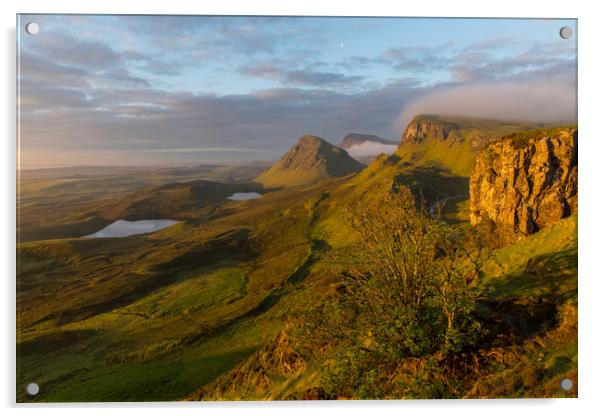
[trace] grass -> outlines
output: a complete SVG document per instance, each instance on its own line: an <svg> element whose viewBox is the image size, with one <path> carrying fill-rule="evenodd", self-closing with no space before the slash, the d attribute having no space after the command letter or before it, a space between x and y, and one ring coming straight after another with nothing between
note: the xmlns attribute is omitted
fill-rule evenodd
<svg viewBox="0 0 602 416"><path fill-rule="evenodd" d="M244 295L247 281L245 270L235 269L221 269L193 278L189 278L182 282L172 285L167 288L157 291L141 300L130 305L124 309L125 313L140 314L147 317L187 314L226 302L230 302Z"/></svg>
<svg viewBox="0 0 602 416"><path fill-rule="evenodd" d="M235 364L249 355L255 350L251 348L187 361L129 363L103 368L90 372L84 377L78 377L66 383L53 393L44 397L45 401L52 402L145 401L168 401L181 399L187 392L191 392L198 386L206 383L222 373L231 369Z"/></svg>
<svg viewBox="0 0 602 416"><path fill-rule="evenodd" d="M495 251L492 260L485 265L481 285L489 302L504 302L510 319L523 326L521 330L525 330L524 324L515 316L510 315L513 308L531 308L535 310L545 305L555 312L533 317L523 316L523 319L538 319L542 321L540 326L533 328L523 342L496 348L493 353L504 357L505 362L498 371L480 378L468 397L577 397L577 385L578 344L577 337L577 215L575 214L513 244ZM560 381L569 377L576 386L572 391L565 391L560 388Z"/></svg>
<svg viewBox="0 0 602 416"><path fill-rule="evenodd" d="M577 215L572 215L510 246L495 251L493 259L484 267L485 277L482 284L490 290L493 297L504 297L513 296L532 297L549 296L560 297L565 296L576 297L577 281Z"/></svg>
<svg viewBox="0 0 602 416"><path fill-rule="evenodd" d="M415 144L410 143L401 145L398 149L395 154L400 158L402 163L406 162L418 167L432 167L447 170L453 174L462 177L469 177L475 162L476 153L471 147L470 142L466 140L460 144L446 141L427 140L421 143Z"/></svg>
<svg viewBox="0 0 602 416"><path fill-rule="evenodd" d="M298 297L305 283L297 282L295 291L280 289L309 267L305 261L312 244L306 232L312 218L305 205L315 192L325 193L335 182L264 195L261 199L223 205L212 222L184 222L151 235L110 239L70 239L22 243L18 278L19 296L18 342L21 353L18 359L18 392L33 378L41 384L43 393L37 399L41 401L108 400L170 400L183 398L215 376L231 368L279 330L290 303L288 296ZM45 350L48 339L55 339L52 353ZM92 380L99 380L97 389L89 390ZM60 334L89 334L85 338ZM29 396L19 395L19 401L31 400ZM140 387L124 384L139 380Z"/></svg>

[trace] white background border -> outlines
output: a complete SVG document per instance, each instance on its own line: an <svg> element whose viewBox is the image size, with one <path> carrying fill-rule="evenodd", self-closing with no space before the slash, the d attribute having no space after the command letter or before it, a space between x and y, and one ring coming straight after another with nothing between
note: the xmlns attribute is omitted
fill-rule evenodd
<svg viewBox="0 0 602 416"><path fill-rule="evenodd" d="M414 0L406 2L389 0L349 1L304 0L300 1L256 0L234 0L210 2L187 0L56 0L45 2L31 0L2 0L1 4L2 52L0 63L2 94L0 100L3 131L0 168L2 189L0 250L2 310L0 404L8 409L8 413L56 415L74 414L99 415L143 412L148 415L181 414L199 414L316 415L330 415L343 412L347 415L419 413L423 415L500 415L532 413L554 415L600 414L602 391L601 357L602 279L600 268L602 258L599 254L602 208L600 203L602 158L601 64L602 18L597 9L597 1L554 0L540 1L514 0L480 1L458 0ZM271 403L105 404L26 406L15 404L15 172L16 168L15 109L15 15L19 13L111 13L134 14L238 14L385 16L495 17L549 17L578 18L579 52L579 128L582 139L580 144L579 205L579 399L551 400L396 401L384 402Z"/></svg>

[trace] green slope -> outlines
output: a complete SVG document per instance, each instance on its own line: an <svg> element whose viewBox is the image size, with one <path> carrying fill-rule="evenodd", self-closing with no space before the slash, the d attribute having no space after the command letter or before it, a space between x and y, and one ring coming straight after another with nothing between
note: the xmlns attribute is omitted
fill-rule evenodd
<svg viewBox="0 0 602 416"><path fill-rule="evenodd" d="M34 378L42 387L35 401L172 400L184 398L206 382L231 368L266 342L280 330L287 310L298 302L289 298L299 295L295 287L301 285L319 250L308 233L312 217L307 201L340 184L327 181L319 185L270 193L256 200L231 202L210 222L185 223L145 236L97 240L73 239L31 242L19 245L18 286L18 363L17 388L19 400L31 400L24 393L24 386Z"/></svg>

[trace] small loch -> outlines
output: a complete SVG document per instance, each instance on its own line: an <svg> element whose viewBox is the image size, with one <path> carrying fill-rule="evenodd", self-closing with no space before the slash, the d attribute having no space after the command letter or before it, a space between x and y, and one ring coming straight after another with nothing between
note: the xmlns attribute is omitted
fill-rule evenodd
<svg viewBox="0 0 602 416"><path fill-rule="evenodd" d="M262 196L262 194L255 192L238 192L233 194L226 198L226 199L236 201L240 201L256 199Z"/></svg>
<svg viewBox="0 0 602 416"><path fill-rule="evenodd" d="M85 236L87 238L103 238L126 237L134 235L146 234L157 231L180 222L175 220L145 220L135 221L117 220L95 233Z"/></svg>

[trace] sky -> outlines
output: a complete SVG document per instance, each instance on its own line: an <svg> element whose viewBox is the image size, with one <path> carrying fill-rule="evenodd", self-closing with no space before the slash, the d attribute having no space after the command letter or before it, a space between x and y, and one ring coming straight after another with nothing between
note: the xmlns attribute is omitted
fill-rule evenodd
<svg viewBox="0 0 602 416"><path fill-rule="evenodd" d="M171 165L276 160L302 135L315 134L336 145L349 132L374 134L397 142L410 118L422 113L547 122L576 122L576 101L577 29L575 20L517 19L367 18L69 15L20 15L18 20L19 162L21 168L88 165ZM570 26L575 34L567 41L558 35L562 26ZM33 36L24 31L28 22L36 22L41 30Z"/></svg>

